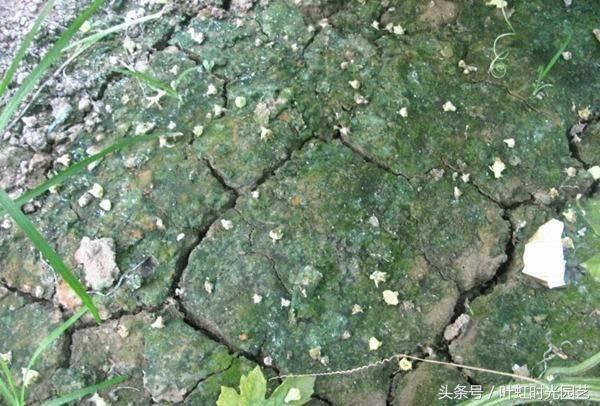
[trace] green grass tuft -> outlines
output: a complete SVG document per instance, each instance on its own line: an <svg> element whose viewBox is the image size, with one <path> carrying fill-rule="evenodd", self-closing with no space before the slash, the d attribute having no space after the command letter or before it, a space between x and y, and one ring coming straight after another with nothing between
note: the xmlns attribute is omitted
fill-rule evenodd
<svg viewBox="0 0 600 406"><path fill-rule="evenodd" d="M3 374L0 377L0 399L4 398L8 405L13 406L26 406L25 400L26 386L23 381L19 391L14 384L11 373L6 362L0 357L0 372ZM112 386L123 382L129 378L126 376L115 376L100 383L74 391L68 394L53 400L45 402L43 406L54 406L63 405ZM87 312L87 308L82 308L73 314L69 319L64 322L41 341L27 365L27 370L31 370L40 356L46 350L68 329Z"/></svg>
<svg viewBox="0 0 600 406"><path fill-rule="evenodd" d="M0 204L12 218L46 259L52 268L56 271L75 292L97 321L100 322L99 313L91 298L87 293L83 286L64 263L60 256L56 252L46 241L27 217L23 214L18 206L13 202L5 191L0 189Z"/></svg>

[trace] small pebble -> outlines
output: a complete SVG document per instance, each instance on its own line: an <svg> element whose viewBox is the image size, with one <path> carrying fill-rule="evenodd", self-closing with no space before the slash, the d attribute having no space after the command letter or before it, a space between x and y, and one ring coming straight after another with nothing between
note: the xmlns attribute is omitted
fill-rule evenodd
<svg viewBox="0 0 600 406"><path fill-rule="evenodd" d="M100 208L105 211L110 211L112 207L112 205L111 201L107 199L103 199L99 204Z"/></svg>

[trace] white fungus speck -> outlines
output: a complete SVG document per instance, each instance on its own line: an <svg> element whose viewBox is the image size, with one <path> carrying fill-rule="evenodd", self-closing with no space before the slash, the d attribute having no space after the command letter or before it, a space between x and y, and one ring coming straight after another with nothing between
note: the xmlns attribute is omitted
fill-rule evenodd
<svg viewBox="0 0 600 406"><path fill-rule="evenodd" d="M151 324L151 327L155 329L161 329L165 327L162 316L158 316L155 321Z"/></svg>
<svg viewBox="0 0 600 406"><path fill-rule="evenodd" d="M379 219L374 215L372 215L369 219L369 224L374 227L378 227L380 226Z"/></svg>
<svg viewBox="0 0 600 406"><path fill-rule="evenodd" d="M198 137L202 135L204 128L203 126L199 125L198 125L193 128L193 134Z"/></svg>
<svg viewBox="0 0 600 406"><path fill-rule="evenodd" d="M222 219L221 222L221 226L226 230L230 230L233 226L233 225L232 221L224 219Z"/></svg>
<svg viewBox="0 0 600 406"><path fill-rule="evenodd" d="M214 288L214 284L207 278L205 281L203 286L205 291L209 294L212 294Z"/></svg>
<svg viewBox="0 0 600 406"><path fill-rule="evenodd" d="M507 146L509 148L514 148L515 144L515 140L512 138L507 138L509 139L504 139L503 141Z"/></svg>
<svg viewBox="0 0 600 406"><path fill-rule="evenodd" d="M267 140L271 138L273 134L273 132L269 129L263 126L261 126L260 139L263 140Z"/></svg>
<svg viewBox="0 0 600 406"><path fill-rule="evenodd" d="M279 240L281 240L283 236L283 232L279 229L274 229L269 232L269 238L271 238L272 242L275 243Z"/></svg>
<svg viewBox="0 0 600 406"><path fill-rule="evenodd" d="M497 157L489 168L493 173L495 178L497 179L501 177L502 177L502 172L506 169L506 165L503 163L501 159Z"/></svg>
<svg viewBox="0 0 600 406"><path fill-rule="evenodd" d="M212 84L209 84L207 90L206 94L207 96L216 95L218 92L216 86Z"/></svg>
<svg viewBox="0 0 600 406"><path fill-rule="evenodd" d="M376 287L378 287L379 283L383 283L386 281L387 277L387 272L375 271L369 276L369 279L374 281Z"/></svg>
<svg viewBox="0 0 600 406"><path fill-rule="evenodd" d="M246 98L242 96L237 96L234 102L237 108L242 108L246 106Z"/></svg>
<svg viewBox="0 0 600 406"><path fill-rule="evenodd" d="M89 193L96 198L102 198L104 194L104 190L102 186L100 184L96 183L94 183L90 189L88 190L88 194Z"/></svg>
<svg viewBox="0 0 600 406"><path fill-rule="evenodd" d="M107 212L111 210L112 206L112 204L110 200L108 199L103 199L99 204L99 206L102 210L107 211Z"/></svg>
<svg viewBox="0 0 600 406"><path fill-rule="evenodd" d="M383 298L386 304L393 306L397 306L399 302L398 298L398 294L399 294L397 291L385 290L382 293Z"/></svg>
<svg viewBox="0 0 600 406"><path fill-rule="evenodd" d="M203 43L205 38L203 33L202 32L198 32L193 28L189 28L187 32L191 39L195 42L199 44L201 44Z"/></svg>
<svg viewBox="0 0 600 406"><path fill-rule="evenodd" d="M354 95L354 100L357 105L363 105L368 104L368 100L362 95L357 93L357 94Z"/></svg>
<svg viewBox="0 0 600 406"><path fill-rule="evenodd" d="M453 192L454 198L457 200L461 197L463 193L462 192L459 188L455 186Z"/></svg>
<svg viewBox="0 0 600 406"><path fill-rule="evenodd" d="M79 197L78 201L78 205L81 207L86 207L91 201L93 197L90 193L86 192L81 196Z"/></svg>
<svg viewBox="0 0 600 406"><path fill-rule="evenodd" d="M68 167L70 163L70 159L71 161L69 154L64 154L56 159L56 162L66 167Z"/></svg>
<svg viewBox="0 0 600 406"><path fill-rule="evenodd" d="M373 337L371 337L368 343L370 352L371 351L375 351L381 347L382 343L377 338Z"/></svg>
<svg viewBox="0 0 600 406"><path fill-rule="evenodd" d="M454 112L457 110L454 104L450 101L446 101L443 105L442 108L444 112Z"/></svg>
<svg viewBox="0 0 600 406"><path fill-rule="evenodd" d="M592 177L595 181L596 180L600 179L600 166L596 165L591 167L586 171L592 176Z"/></svg>

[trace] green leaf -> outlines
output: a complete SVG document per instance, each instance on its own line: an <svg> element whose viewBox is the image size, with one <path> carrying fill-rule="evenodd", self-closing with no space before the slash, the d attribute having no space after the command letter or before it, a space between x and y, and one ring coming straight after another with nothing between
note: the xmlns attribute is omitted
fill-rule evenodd
<svg viewBox="0 0 600 406"><path fill-rule="evenodd" d="M158 138L160 134L149 134L145 135L126 138L109 146L96 154L90 156L70 166L36 187L23 194L13 201L19 207L27 203L31 200L41 195L47 191L52 187L61 183L67 179L85 170L88 165L102 158L111 153L124 148L128 146ZM4 213L0 208L0 218Z"/></svg>
<svg viewBox="0 0 600 406"><path fill-rule="evenodd" d="M216 404L219 406L238 406L242 405L242 401L240 396L233 388L221 386L221 392Z"/></svg>
<svg viewBox="0 0 600 406"><path fill-rule="evenodd" d="M151 87L164 92L169 96L175 98L179 98L179 94L170 86L159 80L146 74L134 70L126 69L115 69L115 71L135 78L145 83Z"/></svg>
<svg viewBox="0 0 600 406"><path fill-rule="evenodd" d="M22 83L14 95L8 102L0 115L0 133L3 133L10 119L21 103L31 92L41 78L52 65L61 55L62 50L66 47L71 39L77 32L83 23L103 4L104 0L94 0L91 5L74 20L56 42L39 63Z"/></svg>
<svg viewBox="0 0 600 406"><path fill-rule="evenodd" d="M243 375L240 380L240 395L243 402L248 405L262 404L265 400L266 392L266 381L261 370L258 366L246 376Z"/></svg>
<svg viewBox="0 0 600 406"><path fill-rule="evenodd" d="M277 388L273 392L270 398L266 401L266 381L259 366L258 366L246 376L243 375L240 379L240 395L233 388L225 387L221 387L221 393L217 402L217 406L298 406L306 404L311 398L313 392L315 377L292 377L288 378Z"/></svg>
<svg viewBox="0 0 600 406"><path fill-rule="evenodd" d="M100 383L78 390L72 392L66 395L56 399L46 402L41 406L58 406L66 404L74 401L83 397L97 392L108 388L112 386L117 385L129 379L128 376L116 376Z"/></svg>
<svg viewBox="0 0 600 406"><path fill-rule="evenodd" d="M4 190L0 189L0 205L12 218L28 237L34 245L42 254L53 268L75 292L92 314L97 321L100 322L98 311L90 297L83 286L64 263L61 258L52 247L50 247L43 237L27 217L23 214L19 208L10 198Z"/></svg>
<svg viewBox="0 0 600 406"><path fill-rule="evenodd" d="M268 406L277 406L281 405L298 406L303 405L310 401L314 389L315 377L291 377L284 380L282 384L274 390L268 402ZM296 394L299 394L299 398L295 400Z"/></svg>
<svg viewBox="0 0 600 406"><path fill-rule="evenodd" d="M31 29L24 38L7 71L3 80L0 84L0 96L2 96L10 83L18 67L28 50L43 21L51 10L54 4L54 0L49 0L45 5L36 19Z"/></svg>

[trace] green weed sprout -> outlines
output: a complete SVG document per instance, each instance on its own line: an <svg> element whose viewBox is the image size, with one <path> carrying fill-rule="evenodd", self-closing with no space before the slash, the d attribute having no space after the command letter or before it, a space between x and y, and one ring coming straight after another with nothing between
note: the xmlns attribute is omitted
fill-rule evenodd
<svg viewBox="0 0 600 406"><path fill-rule="evenodd" d="M25 406L26 390L33 380L32 377L37 374L33 369L40 355L47 349L69 328L89 310L83 307L43 339L36 349L23 372L22 382L20 386L16 385L9 367L10 357L4 354L0 354L0 398L3 398L7 405L12 406ZM126 376L115 376L97 384L77 390L68 394L42 404L42 406L56 406L63 405L112 386L123 382L129 378Z"/></svg>
<svg viewBox="0 0 600 406"><path fill-rule="evenodd" d="M562 53L563 53L570 42L572 36L569 36L561 45L550 61L544 66L540 66L537 71L538 75L536 80L533 85L534 89L533 92L533 96L535 96L543 89L547 87L551 87L552 85L548 83L544 83L544 80L549 73L558 61Z"/></svg>
<svg viewBox="0 0 600 406"><path fill-rule="evenodd" d="M140 72L133 69L134 68L127 67L127 69L115 69L115 71L125 75L129 76L138 80L144 83L159 93L160 97L164 95L180 100L181 98L179 94L174 88L167 84L145 73Z"/></svg>
<svg viewBox="0 0 600 406"><path fill-rule="evenodd" d="M257 367L247 375L243 375L240 380L240 392L238 393L234 388L226 387L221 387L221 392L217 402L217 406L278 406L282 405L291 406L300 406L305 404L310 401L314 388L315 377L294 377L286 378L281 385L276 388L268 399L266 400L267 382L262 373L260 367Z"/></svg>

